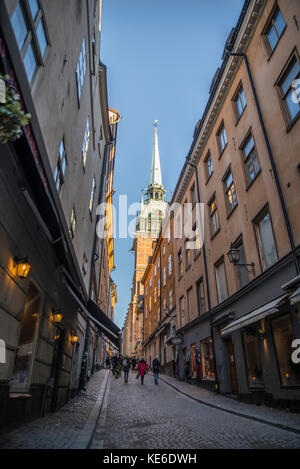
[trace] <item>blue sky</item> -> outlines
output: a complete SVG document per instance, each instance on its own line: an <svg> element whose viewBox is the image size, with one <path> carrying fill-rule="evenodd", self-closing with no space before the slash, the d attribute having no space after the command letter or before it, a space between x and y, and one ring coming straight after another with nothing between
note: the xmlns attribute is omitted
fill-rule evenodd
<svg viewBox="0 0 300 469"><path fill-rule="evenodd" d="M231 30L235 26L245 0L158 0L103 0L101 51L102 61L107 67L109 105L119 110L123 117L119 125L116 158L114 186L116 192L114 198L117 203L119 194L127 194L129 203L140 201L141 190L149 184L153 143L153 123L156 118L160 122L158 132L163 182L167 192L166 200L170 199L192 141L195 125L201 117L208 99L211 81L216 70L220 65L225 42ZM116 270L111 274L118 287L118 302L116 307L115 322L122 328L130 299L133 269L133 255L129 251L132 245L132 239L115 239L115 260Z"/></svg>

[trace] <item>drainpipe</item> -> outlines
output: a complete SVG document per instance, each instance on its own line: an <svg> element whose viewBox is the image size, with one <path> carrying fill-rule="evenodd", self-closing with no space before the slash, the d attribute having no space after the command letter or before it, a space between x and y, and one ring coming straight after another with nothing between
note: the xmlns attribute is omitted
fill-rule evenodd
<svg viewBox="0 0 300 469"><path fill-rule="evenodd" d="M246 53L237 53L231 52L227 47L227 53L231 56L242 57L245 63L254 98L257 109L259 119L267 148L270 161L275 180L275 182L279 197L282 210L292 252L293 260L296 272L296 276L300 274L300 270L295 250L295 245L294 241L291 227L286 206L277 170L270 143L264 122L254 83L248 59Z"/></svg>
<svg viewBox="0 0 300 469"><path fill-rule="evenodd" d="M202 246L204 266L205 273L206 287L208 306L209 313L211 309L210 289L209 284L208 270L207 266L206 251L204 241L204 235L203 238L203 246ZM213 349L213 356L215 372L216 384L216 392L219 393L219 383L217 366L216 361L215 345L214 330L212 324L212 318L210 314L210 326L211 334ZM187 163L195 169L195 175L197 191L197 196L199 205L201 200L200 195L199 183L198 170L197 165L193 164L188 157L186 159Z"/></svg>

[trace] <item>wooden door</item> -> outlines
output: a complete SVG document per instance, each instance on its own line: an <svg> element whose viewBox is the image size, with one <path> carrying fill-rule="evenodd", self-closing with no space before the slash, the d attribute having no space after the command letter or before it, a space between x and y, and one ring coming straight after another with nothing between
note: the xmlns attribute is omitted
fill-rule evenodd
<svg viewBox="0 0 300 469"><path fill-rule="evenodd" d="M227 342L227 347L229 364L230 370L231 386L231 390L232 394L237 394L238 392L238 387L236 370L235 363L234 347L231 337Z"/></svg>

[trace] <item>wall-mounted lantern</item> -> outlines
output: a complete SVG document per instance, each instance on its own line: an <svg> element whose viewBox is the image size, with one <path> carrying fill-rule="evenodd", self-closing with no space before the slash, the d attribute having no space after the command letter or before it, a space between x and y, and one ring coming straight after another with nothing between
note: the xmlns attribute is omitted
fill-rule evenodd
<svg viewBox="0 0 300 469"><path fill-rule="evenodd" d="M60 310L53 310L52 315L52 319L58 327L61 322L62 322L63 316Z"/></svg>
<svg viewBox="0 0 300 469"><path fill-rule="evenodd" d="M78 341L78 335L77 337L76 332L72 331L70 335L70 338L69 339L71 344L73 345L77 343Z"/></svg>
<svg viewBox="0 0 300 469"><path fill-rule="evenodd" d="M230 263L232 263L236 266L238 266L245 267L248 272L255 276L255 268L254 270L255 264L252 262L251 264L247 264L239 263L239 260L240 252L238 248L234 247L235 246L231 243L230 249L228 253L227 253Z"/></svg>
<svg viewBox="0 0 300 469"><path fill-rule="evenodd" d="M14 267L18 268L17 269L17 274L19 278L23 279L27 278L28 275L31 268L31 266L29 262L27 257L23 258L21 258L15 257L14 262Z"/></svg>

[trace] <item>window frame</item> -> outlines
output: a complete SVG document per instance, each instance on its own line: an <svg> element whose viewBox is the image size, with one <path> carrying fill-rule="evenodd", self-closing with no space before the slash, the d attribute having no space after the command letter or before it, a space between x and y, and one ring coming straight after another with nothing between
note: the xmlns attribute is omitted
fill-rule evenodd
<svg viewBox="0 0 300 469"><path fill-rule="evenodd" d="M220 304L227 300L229 297L230 296L228 286L227 276L225 260L224 256L222 256L214 265L215 277L216 287L218 302L218 304ZM221 301L220 302L219 293L217 279L217 270L220 266L222 264L224 265L225 281L227 293L227 297Z"/></svg>
<svg viewBox="0 0 300 469"><path fill-rule="evenodd" d="M219 155L219 160L227 147L228 143L228 138L226 129L225 124L223 119L220 125L216 134L217 143L218 147ZM221 135L222 133L222 136L225 131L226 140L225 144L222 148L221 142L222 143Z"/></svg>
<svg viewBox="0 0 300 469"><path fill-rule="evenodd" d="M69 232L71 239L74 239L76 233L77 219L75 208L74 205L71 212L70 223Z"/></svg>
<svg viewBox="0 0 300 469"><path fill-rule="evenodd" d="M261 271L264 272L270 268L277 263L279 259L277 242L276 241L274 229L269 204L267 203L259 212L254 218L252 221L257 248ZM263 249L259 233L259 224L261 220L265 217L267 212L269 213L272 232L276 251L277 259L277 261L273 264L271 266L267 267L264 256Z"/></svg>
<svg viewBox="0 0 300 469"><path fill-rule="evenodd" d="M11 25L17 42L16 32L12 23L12 19L18 7L20 8L27 30L22 47L18 43L18 48L20 52L28 80L32 88L39 70L40 68L45 66L46 61L49 49L51 47L51 43L49 33L45 19L43 8L39 0L37 0L38 6L39 8L35 18L33 18L29 2L28 0L19 0L16 5L10 17ZM30 79L25 63L25 58L29 50L31 45L35 60L35 68ZM37 31L41 23L45 34L46 44L46 48L43 55Z"/></svg>
<svg viewBox="0 0 300 469"><path fill-rule="evenodd" d="M296 47L295 47L290 55L287 60L283 68L274 85L275 86L280 105L283 115L286 126L288 132L300 116L300 102L299 105L299 110L295 117L292 118L288 109L285 99L289 94L292 88L291 84L285 94L283 94L280 83L282 82L285 75L286 75L289 68L294 58L300 67L300 58L299 53ZM300 70L295 79L295 80L300 79Z"/></svg>
<svg viewBox="0 0 300 469"><path fill-rule="evenodd" d="M246 94L245 93L244 87L242 81L240 81L236 90L232 98L232 101L234 109L236 120L236 126L239 121L244 113L245 110L247 106ZM240 95L241 91L243 91L245 102L245 106L242 105L242 110L240 114L237 102ZM241 102L243 105L242 101L241 99Z"/></svg>
<svg viewBox="0 0 300 469"><path fill-rule="evenodd" d="M210 220L211 239L213 239L217 234L220 230L220 224L218 212L218 206L216 200L216 194L215 192L208 202L208 208ZM213 233L212 226L212 219L214 218L215 212L217 215L216 214L217 222L217 227L215 231ZM212 211L211 208L211 206L214 201L215 203L216 208Z"/></svg>
<svg viewBox="0 0 300 469"><path fill-rule="evenodd" d="M256 143L252 128L251 126L239 147L241 154L246 184L246 192L255 181L261 172L261 168L260 161L258 155ZM249 160L250 156L253 152L253 148L254 149L259 168L257 172L252 180L250 180L248 170L247 161ZM253 146L250 151L247 157L245 154L245 148L248 142L252 137L253 142ZM251 158L252 164L254 169L253 161L253 158Z"/></svg>
<svg viewBox="0 0 300 469"><path fill-rule="evenodd" d="M207 183L212 176L214 171L214 167L212 157L211 151L209 150L204 160L205 169L206 183ZM211 173L209 173L208 168L209 168L208 161L210 158L212 170Z"/></svg>
<svg viewBox="0 0 300 469"><path fill-rule="evenodd" d="M268 60L271 60L270 59L278 45L278 44L284 33L287 28L287 24L280 8L279 7L277 2L275 2L275 3L270 14L262 31L263 42L264 42L266 50L268 54ZM280 12L282 17L285 24L285 26L280 36L278 34L277 28L274 24L273 20L277 16L278 12ZM270 30L272 26L273 26L278 39L273 49L272 48L269 39L267 35Z"/></svg>
<svg viewBox="0 0 300 469"><path fill-rule="evenodd" d="M234 178L231 166L230 164L229 166L226 170L224 175L222 179L223 185L227 215L228 218L236 208L238 205L237 191L236 190ZM229 200L229 195L228 195L231 191L232 193L232 200L234 200L233 194L235 195L235 204L231 206ZM228 188L226 182L228 178L231 173L232 181ZM233 193L232 191L232 186L233 188Z"/></svg>

